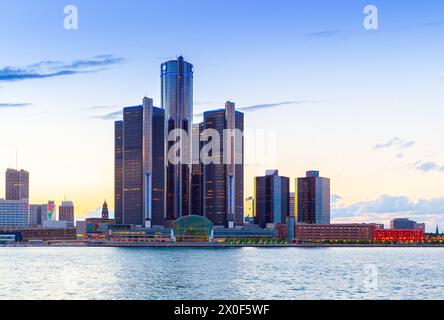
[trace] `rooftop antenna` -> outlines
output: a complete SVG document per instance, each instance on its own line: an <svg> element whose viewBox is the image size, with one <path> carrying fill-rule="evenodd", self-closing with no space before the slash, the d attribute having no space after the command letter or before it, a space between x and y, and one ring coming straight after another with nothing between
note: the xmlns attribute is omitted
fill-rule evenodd
<svg viewBox="0 0 444 320"><path fill-rule="evenodd" d="M16 147L16 169L18 172L18 147Z"/></svg>

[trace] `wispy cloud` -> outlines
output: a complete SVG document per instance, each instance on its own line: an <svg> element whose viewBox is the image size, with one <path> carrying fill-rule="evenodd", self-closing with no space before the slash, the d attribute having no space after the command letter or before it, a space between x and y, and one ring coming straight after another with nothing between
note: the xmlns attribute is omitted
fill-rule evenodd
<svg viewBox="0 0 444 320"><path fill-rule="evenodd" d="M287 101L272 103L264 104L260 104L242 107L239 107L235 108L239 111L246 112L252 112L259 111L267 109L270 109L287 105L295 105L312 103L316 103L319 101L306 100L303 100L299 101ZM202 117L205 111L197 113L193 115L196 117Z"/></svg>
<svg viewBox="0 0 444 320"><path fill-rule="evenodd" d="M314 103L317 101L310 101L306 100L308 101L288 101L273 103L265 104L261 104L243 107L238 108L238 110L243 111L251 112L265 109L269 109L286 105L296 105L310 103Z"/></svg>
<svg viewBox="0 0 444 320"><path fill-rule="evenodd" d="M444 197L428 199L420 199L417 201L412 201L409 197L403 196L396 196L382 195L377 199L370 201L360 202L349 205L344 205L332 203L332 221L335 223L384 223L387 225L392 219L400 217L412 219L416 221L426 223L426 228L430 231L434 231L437 224L438 225L444 226Z"/></svg>
<svg viewBox="0 0 444 320"><path fill-rule="evenodd" d="M380 143L376 144L373 148L375 150L385 149L389 148L406 149L410 148L414 146L416 142L414 141L406 141L398 137L396 137L386 141L388 142Z"/></svg>
<svg viewBox="0 0 444 320"><path fill-rule="evenodd" d="M435 162L431 161L417 161L414 165L414 167L415 169L424 173L435 172L444 172L444 165L440 165Z"/></svg>
<svg viewBox="0 0 444 320"><path fill-rule="evenodd" d="M405 196L399 196L381 195L378 199L371 201L357 203L345 206L332 206L332 214L336 217L349 217L370 214L400 214L404 213L417 214L444 214L444 197L429 199L420 199L416 202L411 200Z"/></svg>
<svg viewBox="0 0 444 320"><path fill-rule="evenodd" d="M55 61L51 60L38 62L24 67L7 66L0 70L0 81L6 82L27 80L34 79L42 79L79 74L96 72L104 70L105 67L121 63L125 60L124 59L113 55L100 55L87 59L81 59L68 62L64 61Z"/></svg>
<svg viewBox="0 0 444 320"><path fill-rule="evenodd" d="M99 115L95 115L91 116L93 118L103 120L116 120L121 119L123 115L123 111L121 110L119 111L113 112Z"/></svg>
<svg viewBox="0 0 444 320"><path fill-rule="evenodd" d="M0 103L0 109L15 108L26 108L32 106L32 104L30 103Z"/></svg>
<svg viewBox="0 0 444 320"><path fill-rule="evenodd" d="M118 107L114 105L107 105L109 106L103 105L105 106L91 106L83 108L83 110L91 111L100 110L104 110Z"/></svg>
<svg viewBox="0 0 444 320"><path fill-rule="evenodd" d="M308 37L317 38L330 38L337 35L341 33L341 31L337 30L325 30L317 32L307 34Z"/></svg>

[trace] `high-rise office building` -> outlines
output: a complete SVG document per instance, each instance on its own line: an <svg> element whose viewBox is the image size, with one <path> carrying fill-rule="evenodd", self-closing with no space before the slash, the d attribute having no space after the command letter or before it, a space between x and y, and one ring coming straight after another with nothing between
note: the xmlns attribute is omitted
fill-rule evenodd
<svg viewBox="0 0 444 320"><path fill-rule="evenodd" d="M116 223L150 227L154 225L162 225L164 220L164 111L153 106L151 99L145 98L142 106L126 107L123 112L123 122L116 122L115 127L115 181Z"/></svg>
<svg viewBox="0 0 444 320"><path fill-rule="evenodd" d="M244 118L244 114L235 110L235 104L231 102L227 102L225 108L204 113L204 120L201 127L204 136L212 132L217 133L220 143L216 150L211 149L207 155L203 155L208 159L203 159L202 168L202 195L203 215L212 221L215 226L224 226L230 228L244 225L244 191L243 187L244 167L244 148L243 144ZM204 140L211 140L213 137L203 137Z"/></svg>
<svg viewBox="0 0 444 320"><path fill-rule="evenodd" d="M269 224L285 224L290 211L289 212L290 200L289 195L290 179L287 177L279 176L278 170L268 170L265 176L257 177L255 179L255 205L256 219L255 223L262 227L266 227Z"/></svg>
<svg viewBox="0 0 444 320"><path fill-rule="evenodd" d="M170 222L176 219L190 214L191 176L191 139L180 139L180 142L168 140L171 132L176 129L181 129L188 135L192 134L193 111L193 65L185 61L182 57L177 58L179 59L166 62L161 65L161 103L162 107L165 111L165 149L166 155L165 160L166 182L165 205L166 219ZM181 161L172 163L168 158L169 151L176 143L181 149L177 153Z"/></svg>
<svg viewBox="0 0 444 320"><path fill-rule="evenodd" d="M290 192L289 199L290 199L289 202L290 200L289 209L290 215L295 215L295 194L294 192Z"/></svg>
<svg viewBox="0 0 444 320"><path fill-rule="evenodd" d="M63 201L61 205L59 207L59 221L65 221L67 222L69 226L73 227L74 225L74 205L72 201Z"/></svg>
<svg viewBox="0 0 444 320"><path fill-rule="evenodd" d="M23 170L7 169L6 174L6 200L29 200L29 172Z"/></svg>
<svg viewBox="0 0 444 320"><path fill-rule="evenodd" d="M144 98L144 103L144 154L145 202L145 218L147 227L156 226L163 226L165 222L165 151L164 136L165 112L162 108L153 107L153 103L151 99Z"/></svg>
<svg viewBox="0 0 444 320"><path fill-rule="evenodd" d="M204 124L200 123L201 124L194 124L193 127L192 153L193 157L191 185L191 214L203 216L204 215L203 190L203 167L200 161L200 151L203 144L200 140L200 136L203 130Z"/></svg>
<svg viewBox="0 0 444 320"><path fill-rule="evenodd" d="M318 224L330 224L330 179L320 177L318 171L308 171L305 178L298 178L296 182L297 204L297 211L295 215L299 223Z"/></svg>
<svg viewBox="0 0 444 320"><path fill-rule="evenodd" d="M115 121L115 141L114 180L114 204L115 220L116 224L123 224L123 121Z"/></svg>
<svg viewBox="0 0 444 320"><path fill-rule="evenodd" d="M143 115L144 114L142 106L124 108L123 113L123 197L123 224L143 226L145 223L143 212L144 205L143 200Z"/></svg>

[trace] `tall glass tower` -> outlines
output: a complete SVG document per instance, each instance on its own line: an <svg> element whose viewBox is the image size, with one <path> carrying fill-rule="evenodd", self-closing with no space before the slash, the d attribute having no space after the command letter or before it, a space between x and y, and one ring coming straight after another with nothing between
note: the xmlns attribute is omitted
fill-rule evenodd
<svg viewBox="0 0 444 320"><path fill-rule="evenodd" d="M296 215L299 223L316 224L330 224L330 179L326 178L320 177L318 171L308 171L305 178L297 178L296 182L295 201L297 201L297 210Z"/></svg>
<svg viewBox="0 0 444 320"><path fill-rule="evenodd" d="M177 58L179 59L166 62L161 65L161 103L162 107L165 111L165 150L166 154L165 161L166 176L165 214L165 218L170 221L190 214L191 158L192 160L191 145L192 139L180 139L180 141L169 141L169 137L172 130L181 129L191 137L193 116L193 65L185 61L182 57ZM171 163L168 156L171 149L175 145L180 147L177 152L180 157L179 163Z"/></svg>

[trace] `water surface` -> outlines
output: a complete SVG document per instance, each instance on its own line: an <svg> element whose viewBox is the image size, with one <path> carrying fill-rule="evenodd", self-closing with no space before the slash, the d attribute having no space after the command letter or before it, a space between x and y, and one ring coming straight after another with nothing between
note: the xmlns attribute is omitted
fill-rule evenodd
<svg viewBox="0 0 444 320"><path fill-rule="evenodd" d="M444 248L281 248L276 249L256 248L221 249L153 248L0 248L0 299L444 299Z"/></svg>

